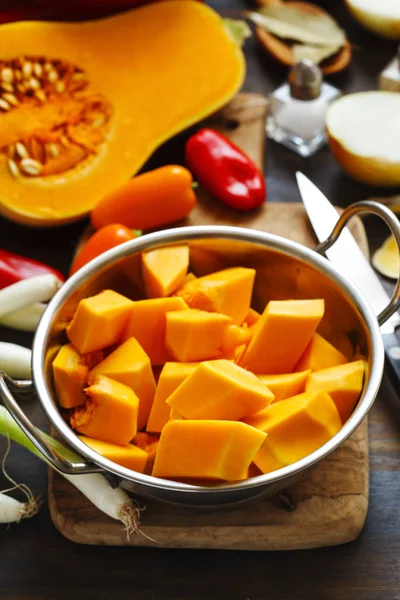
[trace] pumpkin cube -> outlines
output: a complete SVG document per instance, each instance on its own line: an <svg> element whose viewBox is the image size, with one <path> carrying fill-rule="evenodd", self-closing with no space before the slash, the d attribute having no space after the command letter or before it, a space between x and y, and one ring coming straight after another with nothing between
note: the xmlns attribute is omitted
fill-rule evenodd
<svg viewBox="0 0 400 600"><path fill-rule="evenodd" d="M243 325L247 325L248 327L252 327L258 322L261 317L261 314L256 311L252 308L250 308L246 317L243 323Z"/></svg>
<svg viewBox="0 0 400 600"><path fill-rule="evenodd" d="M240 360L239 365L255 373L261 374L266 373L271 374L290 373L294 369L324 315L324 299L300 300L270 301L267 305L260 320L256 324L253 329L253 335L245 353Z"/></svg>
<svg viewBox="0 0 400 600"><path fill-rule="evenodd" d="M174 292L182 282L186 275L189 264L189 245L181 245L179 246L169 246L162 248L157 248L149 251L142 254L142 274L147 295L150 298L156 298L168 296Z"/></svg>
<svg viewBox="0 0 400 600"><path fill-rule="evenodd" d="M262 410L268 406L274 399L273 394L251 373L226 360L202 362L169 397L165 402L175 409L186 419L238 420Z"/></svg>
<svg viewBox="0 0 400 600"><path fill-rule="evenodd" d="M115 444L92 438L85 436L79 436L81 440L96 452L111 461L119 465L132 470L143 473L145 470L148 458L148 454L142 449L132 444Z"/></svg>
<svg viewBox="0 0 400 600"><path fill-rule="evenodd" d="M223 340L225 328L232 321L226 315L191 309L189 310L170 312L166 314L166 329L165 342L166 346L176 360L183 362L199 361L214 358L220 355L220 349Z"/></svg>
<svg viewBox="0 0 400 600"><path fill-rule="evenodd" d="M132 441L134 445L146 452L147 456L147 459L144 471L143 472L151 476L157 449L159 441L159 437L155 435L150 434L146 432L138 432Z"/></svg>
<svg viewBox="0 0 400 600"><path fill-rule="evenodd" d="M87 378L89 369L84 359L71 344L66 344L60 348L57 355L52 364L53 370L54 384L59 404L64 408L69 409L78 406L86 401L86 397L84 393L84 388L87 382Z"/></svg>
<svg viewBox="0 0 400 600"><path fill-rule="evenodd" d="M307 371L286 374L270 375L258 375L259 380L275 395L274 402L295 396L304 392L308 378L311 372L310 370L305 370Z"/></svg>
<svg viewBox="0 0 400 600"><path fill-rule="evenodd" d="M192 272L186 274L181 283L176 289L173 295L177 295L179 291L181 291L185 286L187 284L197 279L196 274L195 276Z"/></svg>
<svg viewBox="0 0 400 600"><path fill-rule="evenodd" d="M115 444L128 444L136 434L139 403L139 399L130 387L99 374L92 385L84 390L88 397L84 407L76 407L70 418L71 427L77 431L90 437Z"/></svg>
<svg viewBox="0 0 400 600"><path fill-rule="evenodd" d="M309 369L312 371L323 369L347 363L348 361L347 357L338 350L318 333L315 333L308 344L295 368L295 371L304 371Z"/></svg>
<svg viewBox="0 0 400 600"><path fill-rule="evenodd" d="M244 479L247 475L249 466L265 438L265 434L240 422L207 420L201 421L193 421L177 420L168 422L162 431L152 474L156 477L179 479L206 479L232 481Z"/></svg>
<svg viewBox="0 0 400 600"><path fill-rule="evenodd" d="M147 431L160 433L165 424L169 421L170 417L171 407L165 401L177 388L197 367L199 363L189 363L169 362L164 365L159 378L153 403L147 425Z"/></svg>
<svg viewBox="0 0 400 600"><path fill-rule="evenodd" d="M145 300L141 300L134 302L131 310L128 324L122 338L123 342L131 337L136 338L150 359L153 366L162 365L166 362L173 360L173 357L167 349L165 345L166 315L168 312L188 310L188 307L182 298L178 297L172 297L170 298L161 298Z"/></svg>
<svg viewBox="0 0 400 600"><path fill-rule="evenodd" d="M233 267L198 278L186 284L182 290L177 294L185 300L189 307L205 311L221 313L226 315L232 318L234 324L241 325L249 311L255 276L255 269L240 267Z"/></svg>
<svg viewBox="0 0 400 600"><path fill-rule="evenodd" d="M362 360L357 360L349 363L313 372L309 377L306 387L306 392L314 392L318 390L324 390L329 393L337 408L343 423L349 418L357 402L362 390L365 367L365 362Z"/></svg>
<svg viewBox="0 0 400 600"><path fill-rule="evenodd" d="M232 324L230 324L225 328L222 342L221 349L224 354L234 351L237 347L244 344L248 344L252 336L252 330L248 327L242 327Z"/></svg>
<svg viewBox="0 0 400 600"><path fill-rule="evenodd" d="M244 422L268 434L262 446L254 459L256 465L264 474L294 463L318 449L340 430L342 425L338 411L333 401L326 391L317 391L301 394L275 403L258 414L245 418Z"/></svg>
<svg viewBox="0 0 400 600"><path fill-rule="evenodd" d="M127 325L131 309L133 305L133 301L118 293L112 290L105 290L94 296L88 298L82 299L79 303L74 316L67 329L67 336L72 343L78 350L82 354L91 352L105 348L118 342Z"/></svg>
<svg viewBox="0 0 400 600"><path fill-rule="evenodd" d="M139 400L138 425L139 430L145 427L150 413L156 389L154 377L149 358L135 338L130 338L118 347L94 368L90 371L88 380L90 384L99 374L107 376L114 380L129 386L135 393Z"/></svg>

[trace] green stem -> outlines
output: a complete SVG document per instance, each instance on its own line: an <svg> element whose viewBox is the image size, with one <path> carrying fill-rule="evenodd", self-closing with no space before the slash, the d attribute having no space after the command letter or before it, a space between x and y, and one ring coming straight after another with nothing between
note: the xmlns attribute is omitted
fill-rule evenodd
<svg viewBox="0 0 400 600"><path fill-rule="evenodd" d="M11 415L5 407L0 406L0 434L19 444L43 460L48 462L41 453L34 445L13 419ZM40 430L38 430L55 451L59 453L65 459L73 462L75 461L79 461L82 459L76 453L66 447L60 442L44 432Z"/></svg>

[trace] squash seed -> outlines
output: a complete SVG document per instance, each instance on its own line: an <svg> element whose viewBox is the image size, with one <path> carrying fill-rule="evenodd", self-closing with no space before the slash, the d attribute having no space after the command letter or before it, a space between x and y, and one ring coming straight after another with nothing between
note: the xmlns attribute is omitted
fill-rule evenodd
<svg viewBox="0 0 400 600"><path fill-rule="evenodd" d="M16 81L22 81L23 77L21 71L17 70L16 70L14 72L14 77Z"/></svg>
<svg viewBox="0 0 400 600"><path fill-rule="evenodd" d="M41 77L43 73L43 69L41 64L39 63L35 63L33 66L33 72L36 77L39 78Z"/></svg>
<svg viewBox="0 0 400 600"><path fill-rule="evenodd" d="M58 75L57 71L53 70L52 70L48 72L48 78L49 82L54 83L58 80Z"/></svg>
<svg viewBox="0 0 400 600"><path fill-rule="evenodd" d="M62 81L57 81L55 85L55 89L57 93L62 93L65 91L66 87L65 83Z"/></svg>
<svg viewBox="0 0 400 600"><path fill-rule="evenodd" d="M16 162L12 159L8 159L8 167L11 174L15 177L19 177L20 173Z"/></svg>
<svg viewBox="0 0 400 600"><path fill-rule="evenodd" d="M31 176L35 176L40 174L42 170L42 165L37 161L33 159L29 158L26 158L22 159L20 164L21 168L22 171L26 174Z"/></svg>
<svg viewBox="0 0 400 600"><path fill-rule="evenodd" d="M59 156L60 152L59 147L58 148L57 144L51 143L46 146L46 150L50 158L56 158Z"/></svg>
<svg viewBox="0 0 400 600"><path fill-rule="evenodd" d="M25 145L21 142L17 142L15 145L15 149L16 153L20 159L24 159L29 158L29 153Z"/></svg>
<svg viewBox="0 0 400 600"><path fill-rule="evenodd" d="M1 98L0 99L0 107L3 111L7 111L10 110L11 107L9 103L5 100Z"/></svg>
<svg viewBox="0 0 400 600"><path fill-rule="evenodd" d="M51 63L46 62L48 63L46 63L44 64L43 69L46 72L50 72L53 68L51 64Z"/></svg>
<svg viewBox="0 0 400 600"><path fill-rule="evenodd" d="M26 84L28 88L35 91L36 90L40 89L41 86L39 81L36 79L32 77L27 81L27 84Z"/></svg>
<svg viewBox="0 0 400 600"><path fill-rule="evenodd" d="M46 102L47 98L45 92L41 89L34 91L34 93L35 97L41 102L43 103Z"/></svg>
<svg viewBox="0 0 400 600"><path fill-rule="evenodd" d="M14 74L12 69L8 67L6 67L2 69L1 74L1 78L2 82L8 83L12 83L14 78Z"/></svg>
<svg viewBox="0 0 400 600"><path fill-rule="evenodd" d="M10 144L7 149L7 153L8 157L12 159L15 158L15 146L14 144Z"/></svg>
<svg viewBox="0 0 400 600"><path fill-rule="evenodd" d="M1 89L5 91L5 92L12 93L14 92L14 88L12 84L2 81L0 83Z"/></svg>
<svg viewBox="0 0 400 600"><path fill-rule="evenodd" d="M23 77L28 80L31 76L33 72L33 66L31 62L28 61L23 63L22 70Z"/></svg>
<svg viewBox="0 0 400 600"><path fill-rule="evenodd" d="M14 95L15 94L8 93L4 93L2 96L4 100L10 104L12 106L16 107L19 103L17 99Z"/></svg>

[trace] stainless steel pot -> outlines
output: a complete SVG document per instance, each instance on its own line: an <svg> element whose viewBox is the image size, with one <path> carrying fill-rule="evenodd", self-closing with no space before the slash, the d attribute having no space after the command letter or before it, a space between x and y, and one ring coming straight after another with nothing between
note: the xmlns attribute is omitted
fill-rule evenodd
<svg viewBox="0 0 400 600"><path fill-rule="evenodd" d="M51 301L41 320L33 343L33 382L16 382L4 374L0 375L0 396L16 421L52 465L61 471L71 474L101 472L112 481L120 483L127 490L163 501L200 506L212 506L241 502L286 487L343 443L362 422L372 405L379 389L384 367L384 349L379 327L400 306L400 285L399 281L389 306L376 318L368 303L350 283L320 254L333 245L350 218L356 214L373 213L383 218L390 228L400 247L400 226L392 212L382 205L372 202L362 202L353 205L344 212L330 238L313 251L281 237L253 230L234 227L210 226L178 228L143 236L109 251L86 266L66 282ZM165 480L137 473L115 464L99 455L81 441L64 420L59 411L53 386L51 372L51 362L60 345L66 341L65 329L80 299L97 293L106 287L110 287L135 299L143 297L140 269L140 255L143 250L184 241L190 245L192 270L197 274L205 274L225 267L237 265L254 267L257 271L253 306L261 311L269 299L325 298L326 308L325 315L320 327L321 333L340 349L356 348L367 359L368 367L362 395L351 417L334 437L316 451L296 463L274 472L241 482L210 487L192 485ZM82 462L69 463L55 452L24 414L12 394L32 389L33 386L47 417L62 439L82 457Z"/></svg>

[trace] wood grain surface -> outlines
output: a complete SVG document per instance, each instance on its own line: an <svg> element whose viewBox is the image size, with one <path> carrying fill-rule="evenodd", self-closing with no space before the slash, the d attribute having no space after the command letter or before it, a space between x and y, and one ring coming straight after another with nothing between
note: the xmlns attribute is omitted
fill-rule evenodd
<svg viewBox="0 0 400 600"><path fill-rule="evenodd" d="M50 514L57 529L70 540L85 544L147 546L179 548L199 548L265 550L282 550L328 546L348 542L357 537L363 526L367 514L369 473L367 425L365 421L348 441L323 461L300 482L271 499L262 498L234 508L202 511L168 506L152 501L136 498L142 508L140 532L128 538L122 527L99 511L67 481L51 471L49 475ZM184 225L223 224L242 226L269 232L286 237L310 247L314 246L315 240L302 204L295 203L288 205L265 203L259 210L245 214L230 210L202 189L198 188L198 204ZM264 127L267 104L264 98L256 94L242 94L206 123L220 130L250 155L257 164L262 165L265 140ZM354 231L364 251L368 253L364 229L357 219L353 225Z"/></svg>

